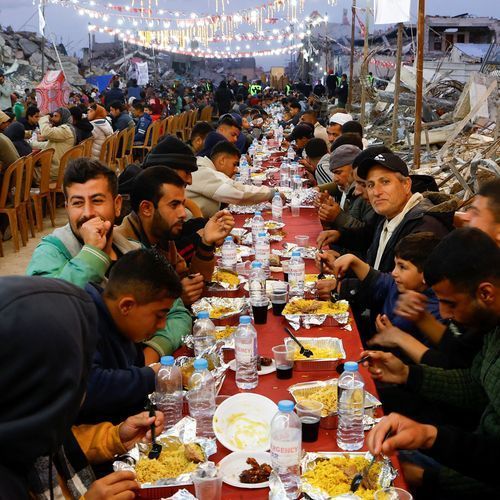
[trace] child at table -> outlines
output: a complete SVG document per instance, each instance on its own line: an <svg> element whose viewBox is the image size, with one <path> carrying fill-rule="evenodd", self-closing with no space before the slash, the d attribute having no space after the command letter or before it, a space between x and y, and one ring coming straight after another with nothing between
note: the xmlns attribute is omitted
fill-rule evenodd
<svg viewBox="0 0 500 500"><path fill-rule="evenodd" d="M341 297L347 297L362 307L370 309L377 333L367 341L368 345L375 345L391 348L400 348L413 362L421 362L422 357L429 348L426 344L431 340L437 340L431 333L428 337L422 337L428 332L437 330L444 333L445 327L440 323L439 304L437 298L432 289L426 285L423 274L423 269L427 258L440 240L428 231L409 235L400 241L395 250L395 266L392 273L382 273L374 269L353 254L346 254L336 259L332 267L338 279L344 277L350 269L362 283L358 288L357 293L351 285L352 279L341 283ZM396 314L396 304L401 294L409 291L415 291L427 296L425 321L414 323Z"/></svg>

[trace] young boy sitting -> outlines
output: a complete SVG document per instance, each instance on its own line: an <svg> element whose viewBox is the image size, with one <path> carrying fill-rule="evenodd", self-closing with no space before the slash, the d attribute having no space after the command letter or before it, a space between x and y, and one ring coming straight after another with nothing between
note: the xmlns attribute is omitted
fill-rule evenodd
<svg viewBox="0 0 500 500"><path fill-rule="evenodd" d="M347 254L337 258L333 264L333 271L340 280L350 269L362 283L361 292L357 300L363 302L361 305L371 310L377 332L367 343L371 345L377 345L390 348L399 348L415 362L420 362L422 356L429 348L416 338L423 340L421 333L426 333L426 325L416 324L395 314L396 305L400 294L411 290L419 292L427 297L427 311L426 322L434 324L440 320L438 300L431 288L426 285L423 276L423 269L427 258L439 241L431 232L423 232L408 235L399 242L395 250L395 267L391 274L378 272L353 254ZM348 296L350 291L343 289L344 283L341 283L341 296ZM443 332L445 327L441 325ZM429 320L428 316L434 319Z"/></svg>
<svg viewBox="0 0 500 500"><path fill-rule="evenodd" d="M104 421L119 422L143 409L148 394L155 390L155 373L160 365L145 366L141 343L149 338L159 329L165 326L167 313L174 302L182 294L182 286L177 274L165 258L153 250L142 249L126 253L116 263L112 268L105 289L92 284L86 285L86 290L94 301L98 315L98 341L88 381L86 397L79 416L79 423L96 423Z"/></svg>

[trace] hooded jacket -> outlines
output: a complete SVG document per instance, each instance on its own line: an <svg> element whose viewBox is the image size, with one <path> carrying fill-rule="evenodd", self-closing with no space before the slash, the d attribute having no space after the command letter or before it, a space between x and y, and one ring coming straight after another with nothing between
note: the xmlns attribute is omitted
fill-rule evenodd
<svg viewBox="0 0 500 500"><path fill-rule="evenodd" d="M398 242L407 235L420 232L431 232L439 238L443 237L453 229L453 216L457 206L456 201L448 196L440 193L435 193L427 192L421 201L406 214L401 222L395 229L387 243L381 258L378 270L382 272L390 272L394 266L394 250ZM374 234L372 243L367 252L367 263L372 266L374 265L379 244L380 236L382 232L384 224L384 220L382 220L377 227Z"/></svg>
<svg viewBox="0 0 500 500"><path fill-rule="evenodd" d="M16 121L10 124L4 132L5 136L6 136L11 140L20 156L25 156L31 154L32 150L31 145L24 139L25 133L25 127L20 123Z"/></svg>
<svg viewBox="0 0 500 500"><path fill-rule="evenodd" d="M193 179L192 184L186 187L186 191L187 197L197 203L201 210L204 217L210 217L220 210L221 203L241 205L250 205L270 200L274 197L275 190L264 186L259 187L245 184L235 181L223 173L216 170L215 166L211 160L207 157L197 157L198 170L192 174Z"/></svg>
<svg viewBox="0 0 500 500"><path fill-rule="evenodd" d="M50 174L51 181L56 181L58 176L59 164L60 160L64 153L76 145L76 135L73 127L69 122L71 115L66 109L68 117L59 126L52 126L47 115L41 117L39 121L40 133L47 142L33 142L32 147L39 149L44 149L53 148L54 152Z"/></svg>
<svg viewBox="0 0 500 500"><path fill-rule="evenodd" d="M100 118L89 122L93 125L92 135L94 140L92 146L92 158L97 160L99 159L103 143L105 142L106 138L113 134L113 129L109 121L105 118Z"/></svg>
<svg viewBox="0 0 500 500"><path fill-rule="evenodd" d="M82 118L82 119L75 122L73 124L75 130L76 138L76 143L78 144L92 136L93 127L91 123L86 118Z"/></svg>
<svg viewBox="0 0 500 500"><path fill-rule="evenodd" d="M42 276L63 279L83 288L90 282L99 284L106 283L106 274L111 265L111 260L108 255L97 248L90 245L83 245L73 233L69 224L57 229L50 235L43 238L34 251L26 272L30 276ZM177 299L168 314L166 327L158 332L145 344L157 351L160 356L172 354L182 343L182 338L191 331L192 322L191 317L181 300ZM121 254L143 247L140 243L128 240L119 234L113 234L113 244Z"/></svg>
<svg viewBox="0 0 500 500"><path fill-rule="evenodd" d="M129 128L136 127L132 118L127 112L123 111L118 117L113 119L113 121L112 126L114 131L121 131L127 128Z"/></svg>
<svg viewBox="0 0 500 500"><path fill-rule="evenodd" d="M150 115L144 112L139 118L136 125L134 139L134 144L140 144L140 145L144 144L146 133L148 129L152 122L152 119Z"/></svg>
<svg viewBox="0 0 500 500"><path fill-rule="evenodd" d="M102 288L89 284L84 288L92 299L96 307L98 319L97 330L98 338L96 351L93 356L91 369L88 382L86 397L81 409L78 419L80 423L94 423L108 421L118 424L129 416L138 413L143 409L149 393L155 390L155 371L149 367L144 366L144 357L141 346L126 338L117 328L101 295Z"/></svg>
<svg viewBox="0 0 500 500"><path fill-rule="evenodd" d="M84 291L65 281L14 276L0 278L0 335L3 347L0 351L0 362L2 369L0 376L0 497L5 498L28 498L35 461L40 457L54 454L66 439L79 410L86 388L92 355L96 345L96 331L97 323L96 310L92 300ZM17 492L10 494L12 486L17 484Z"/></svg>

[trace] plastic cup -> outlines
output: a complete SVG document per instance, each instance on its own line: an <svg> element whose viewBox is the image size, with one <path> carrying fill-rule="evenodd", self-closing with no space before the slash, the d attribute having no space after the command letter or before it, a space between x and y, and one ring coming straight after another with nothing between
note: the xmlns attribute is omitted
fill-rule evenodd
<svg viewBox="0 0 500 500"><path fill-rule="evenodd" d="M405 490L400 488L394 487L387 487L389 488L384 488L376 491L374 495L374 500L412 500L413 498L411 494Z"/></svg>
<svg viewBox="0 0 500 500"><path fill-rule="evenodd" d="M295 408L302 425L302 440L305 442L315 442L318 438L322 410L324 406L321 402L305 399L297 403Z"/></svg>
<svg viewBox="0 0 500 500"><path fill-rule="evenodd" d="M254 324L267 324L267 317L269 301L266 299L264 302L254 303L251 301L252 312L254 320Z"/></svg>
<svg viewBox="0 0 500 500"><path fill-rule="evenodd" d="M272 348L273 355L275 360L276 368L276 372L277 378L282 379L288 379L292 378L294 361L293 356L294 351L288 349L286 345L279 345Z"/></svg>
<svg viewBox="0 0 500 500"><path fill-rule="evenodd" d="M307 246L308 248L309 240L309 236L305 235L296 235L295 238L295 243L302 253L302 257L303 255L303 251Z"/></svg>
<svg viewBox="0 0 500 500"><path fill-rule="evenodd" d="M221 475L214 477L202 477L198 476L195 471L191 477L194 484L195 490L195 495L198 500L221 500L221 495L223 478Z"/></svg>
<svg viewBox="0 0 500 500"><path fill-rule="evenodd" d="M282 268L284 276L284 280L287 282L288 282L288 278L289 262L288 260L284 260L286 261L281 261Z"/></svg>
<svg viewBox="0 0 500 500"><path fill-rule="evenodd" d="M274 284L270 295L273 311L273 315L280 316L288 300L288 283L284 282L285 283L278 283Z"/></svg>

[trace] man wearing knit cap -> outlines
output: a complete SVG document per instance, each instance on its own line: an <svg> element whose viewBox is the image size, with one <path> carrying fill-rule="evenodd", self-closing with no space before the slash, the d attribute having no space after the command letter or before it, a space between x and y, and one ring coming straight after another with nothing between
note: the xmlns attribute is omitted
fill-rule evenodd
<svg viewBox="0 0 500 500"><path fill-rule="evenodd" d="M146 158L143 164L144 169L157 165L169 167L175 171L187 185L192 185L192 174L198 170L197 160L190 148L175 136L167 135L151 151ZM198 247L201 245L204 234L204 228L208 221L206 218L191 218L183 223L181 232L173 237L176 247L179 254L186 262L189 265L196 253ZM234 226L234 219L229 212L218 212L215 216L222 219L222 222L227 225L229 229L228 234ZM217 245L223 242L218 240Z"/></svg>
<svg viewBox="0 0 500 500"><path fill-rule="evenodd" d="M39 121L40 133L38 139L40 142L31 143L34 149L44 149L53 148L54 150L50 172L51 181L57 181L60 160L64 153L77 144L75 131L71 123L71 113L67 108L61 107L56 110L52 115L46 115L41 117ZM40 175L39 171L35 167L35 179L38 180Z"/></svg>

